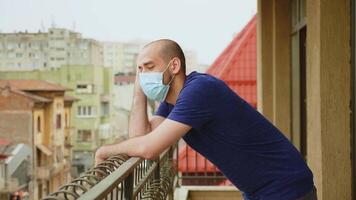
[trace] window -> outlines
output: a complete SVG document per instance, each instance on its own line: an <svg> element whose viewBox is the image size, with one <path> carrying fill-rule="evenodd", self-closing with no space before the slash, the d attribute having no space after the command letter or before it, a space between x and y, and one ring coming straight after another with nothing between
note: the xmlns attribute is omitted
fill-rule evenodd
<svg viewBox="0 0 356 200"><path fill-rule="evenodd" d="M79 106L77 108L77 115L80 116L82 115L81 108L83 107Z"/></svg>
<svg viewBox="0 0 356 200"><path fill-rule="evenodd" d="M76 88L76 92L79 93L83 93L92 94L93 92L93 84L78 84Z"/></svg>
<svg viewBox="0 0 356 200"><path fill-rule="evenodd" d="M92 134L90 130L78 130L77 139L77 141L82 142L91 142L92 140Z"/></svg>
<svg viewBox="0 0 356 200"><path fill-rule="evenodd" d="M57 114L56 117L56 129L60 129L61 127L61 114Z"/></svg>
<svg viewBox="0 0 356 200"><path fill-rule="evenodd" d="M83 114L84 116L87 115L86 109L88 108L85 106L81 109L83 109Z"/></svg>
<svg viewBox="0 0 356 200"><path fill-rule="evenodd" d="M292 8L292 15L291 22L292 26L291 41L291 81L292 79L291 86L292 90L291 97L291 101L292 105L291 109L292 119L292 137L291 139L293 143L301 153L305 160L307 159L307 131L306 124L307 126L306 112L307 114L306 101L307 98L306 93L306 37L307 29L305 11L305 0L293 0L291 10Z"/></svg>
<svg viewBox="0 0 356 200"><path fill-rule="evenodd" d="M65 126L68 127L69 126L68 115L66 112L65 117Z"/></svg>
<svg viewBox="0 0 356 200"><path fill-rule="evenodd" d="M41 132L41 119L39 115L37 118L37 132Z"/></svg>
<svg viewBox="0 0 356 200"><path fill-rule="evenodd" d="M16 53L16 58L21 58L22 57L22 53Z"/></svg>
<svg viewBox="0 0 356 200"><path fill-rule="evenodd" d="M109 114L109 103L102 103L101 106L101 116L108 116Z"/></svg>
<svg viewBox="0 0 356 200"><path fill-rule="evenodd" d="M77 116L80 117L92 117L96 116L96 107L94 106L78 106L77 109Z"/></svg>

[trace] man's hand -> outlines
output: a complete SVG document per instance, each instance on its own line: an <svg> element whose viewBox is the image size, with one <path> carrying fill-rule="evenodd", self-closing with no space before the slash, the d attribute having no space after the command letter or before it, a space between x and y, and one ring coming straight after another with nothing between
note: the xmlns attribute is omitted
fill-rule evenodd
<svg viewBox="0 0 356 200"><path fill-rule="evenodd" d="M95 166L96 166L102 162L106 159L108 158L105 151L106 150L106 146L101 146L103 147L98 148L95 153Z"/></svg>
<svg viewBox="0 0 356 200"><path fill-rule="evenodd" d="M150 125L147 114L147 98L144 93L140 85L139 80L139 76L140 70L136 70L136 78L134 88L134 93L130 115L129 126L129 137L134 137L147 134L150 130Z"/></svg>
<svg viewBox="0 0 356 200"><path fill-rule="evenodd" d="M137 136L116 144L108 145L99 148L95 155L95 163L96 165L113 155L121 154L125 154L131 157L140 157L146 159L153 160L158 156L166 149L173 144L192 128L185 124L168 119L165 119L158 127L151 132L143 136Z"/></svg>

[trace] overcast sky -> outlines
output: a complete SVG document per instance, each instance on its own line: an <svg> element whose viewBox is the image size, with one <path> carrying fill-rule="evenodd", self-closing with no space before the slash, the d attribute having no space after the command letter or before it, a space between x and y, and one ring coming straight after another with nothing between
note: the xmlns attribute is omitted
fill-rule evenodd
<svg viewBox="0 0 356 200"><path fill-rule="evenodd" d="M43 26L47 29L54 22L56 27L72 29L75 27L75 31L81 32L83 36L103 41L125 41L135 39L152 40L162 38L169 38L175 40L184 47L197 51L199 63L211 64L232 39L234 35L240 31L256 12L256 0L95 0L0 0L1 15L0 18L0 31L5 32L24 31L37 32Z"/></svg>

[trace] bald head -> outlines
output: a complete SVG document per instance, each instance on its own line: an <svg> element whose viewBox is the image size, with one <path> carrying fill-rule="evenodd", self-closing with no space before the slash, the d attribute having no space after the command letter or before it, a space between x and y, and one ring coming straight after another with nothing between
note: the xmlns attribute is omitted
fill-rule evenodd
<svg viewBox="0 0 356 200"><path fill-rule="evenodd" d="M186 66L185 61L185 57L182 49L181 48L175 41L167 39L161 39L149 43L146 45L145 45L143 49L151 49L157 51L157 52L164 61L168 63L171 59L175 57L179 58L180 62L181 62L181 66L184 72L185 72Z"/></svg>

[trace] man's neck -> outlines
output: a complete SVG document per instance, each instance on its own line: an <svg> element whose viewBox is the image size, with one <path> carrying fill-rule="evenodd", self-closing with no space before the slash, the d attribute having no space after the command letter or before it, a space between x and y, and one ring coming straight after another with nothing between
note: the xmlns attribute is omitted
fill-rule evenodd
<svg viewBox="0 0 356 200"><path fill-rule="evenodd" d="M183 74L175 77L175 79L171 84L169 91L167 95L166 101L170 104L175 105L179 95L183 87L184 83L186 79L186 75L184 74Z"/></svg>

